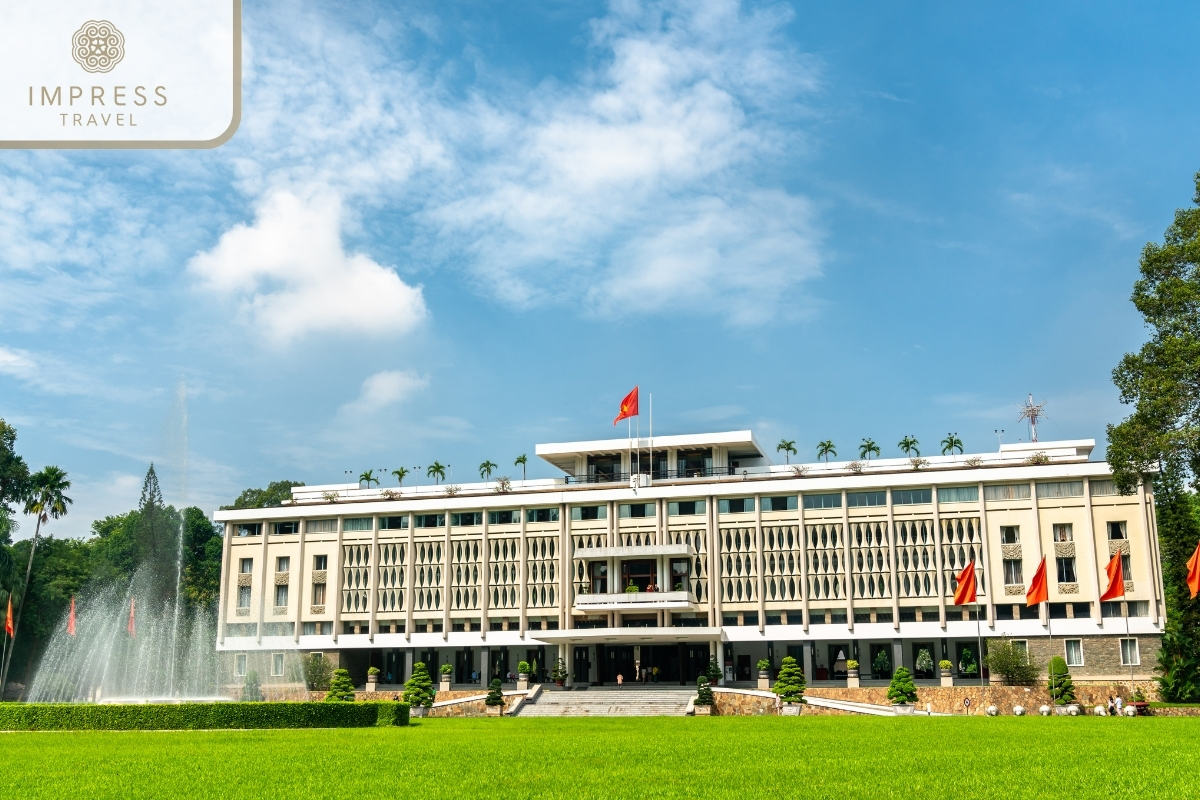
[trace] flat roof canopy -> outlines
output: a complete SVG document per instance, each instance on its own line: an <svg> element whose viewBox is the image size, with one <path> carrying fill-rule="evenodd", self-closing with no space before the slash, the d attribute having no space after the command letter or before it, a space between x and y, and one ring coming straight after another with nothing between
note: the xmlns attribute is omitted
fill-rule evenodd
<svg viewBox="0 0 1200 800"><path fill-rule="evenodd" d="M535 454L569 475L574 474L577 456L617 455L631 450L702 449L714 447L725 447L738 456L763 458L770 465L771 460L766 450L758 444L750 430L723 432L632 438L622 438L573 442L537 444Z"/></svg>

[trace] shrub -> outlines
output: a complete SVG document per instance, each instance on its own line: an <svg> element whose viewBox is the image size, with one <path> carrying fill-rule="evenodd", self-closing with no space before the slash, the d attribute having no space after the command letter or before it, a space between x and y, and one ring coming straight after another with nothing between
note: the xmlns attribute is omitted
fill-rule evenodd
<svg viewBox="0 0 1200 800"><path fill-rule="evenodd" d="M884 675L890 673L891 669L890 659L886 649L882 649L877 654L873 662L873 670L875 674Z"/></svg>
<svg viewBox="0 0 1200 800"><path fill-rule="evenodd" d="M519 674L528 674L531 672L531 668L529 662L525 661L520 661L518 665L518 670L517 670Z"/></svg>
<svg viewBox="0 0 1200 800"><path fill-rule="evenodd" d="M565 681L567 677L567 672L564 659L558 657L551 673L551 679L556 682L561 681Z"/></svg>
<svg viewBox="0 0 1200 800"><path fill-rule="evenodd" d="M854 659L850 659L846 661L846 665L848 670L857 670L859 667L859 662Z"/></svg>
<svg viewBox="0 0 1200 800"><path fill-rule="evenodd" d="M917 693L910 671L902 666L897 668L889 686L887 697L893 704L908 704L917 702Z"/></svg>
<svg viewBox="0 0 1200 800"><path fill-rule="evenodd" d="M933 661L930 653L928 649L921 649L918 653L914 664L915 668L918 672L931 672L933 669Z"/></svg>
<svg viewBox="0 0 1200 800"><path fill-rule="evenodd" d="M779 696L781 701L792 703L807 703L803 696L806 688L806 681L802 670L794 657L788 656L782 660L778 676L773 691Z"/></svg>
<svg viewBox="0 0 1200 800"><path fill-rule="evenodd" d="M1076 700L1074 692L1073 682L1064 659L1058 656L1054 656L1050 660L1048 667L1048 689L1053 702L1058 705L1072 704Z"/></svg>
<svg viewBox="0 0 1200 800"><path fill-rule="evenodd" d="M301 662L304 675L304 680L310 690L323 691L328 689L332 674L332 666L330 662L318 654L312 654Z"/></svg>
<svg viewBox="0 0 1200 800"><path fill-rule="evenodd" d="M492 706L503 705L504 701L502 691L502 684L500 678L494 678L491 683L489 691L485 699L485 705Z"/></svg>
<svg viewBox="0 0 1200 800"><path fill-rule="evenodd" d="M960 660L960 671L966 674L970 674L978 672L978 667L974 655L970 649L964 647L961 653Z"/></svg>
<svg viewBox="0 0 1200 800"><path fill-rule="evenodd" d="M769 671L771 668L771 662L767 659L760 659L757 663L757 669L760 671Z"/></svg>
<svg viewBox="0 0 1200 800"><path fill-rule="evenodd" d="M941 670L948 671L952 669L953 665L951 661L944 659L939 662L939 669Z"/></svg>
<svg viewBox="0 0 1200 800"><path fill-rule="evenodd" d="M256 670L248 670L240 699L247 702L261 702L265 699L262 693Z"/></svg>
<svg viewBox="0 0 1200 800"><path fill-rule="evenodd" d="M715 655L710 657L710 660L705 672L705 676L710 684L719 682L723 676Z"/></svg>
<svg viewBox="0 0 1200 800"><path fill-rule="evenodd" d="M337 669L333 673L328 692L325 697L325 702L353 702L355 698L355 688L346 669Z"/></svg>
<svg viewBox="0 0 1200 800"><path fill-rule="evenodd" d="M443 664L440 668L440 674L448 676L453 672L453 668L451 664Z"/></svg>
<svg viewBox="0 0 1200 800"><path fill-rule="evenodd" d="M1017 648L1011 641L1005 640L990 642L986 662L991 672L1000 676L1010 685L1033 685L1037 679L1039 668L1028 656L1027 651Z"/></svg>
<svg viewBox="0 0 1200 800"><path fill-rule="evenodd" d="M697 697L693 705L710 706L714 704L714 698L710 683L705 676L700 676L697 680Z"/></svg>
<svg viewBox="0 0 1200 800"><path fill-rule="evenodd" d="M407 703L391 701L373 701L369 703L359 704L375 706L377 710L376 726L404 726L409 724L409 717L410 707Z"/></svg>
<svg viewBox="0 0 1200 800"><path fill-rule="evenodd" d="M381 672L379 668L372 666L368 668L367 673L369 677L373 676L377 676L381 674Z"/></svg>
<svg viewBox="0 0 1200 800"><path fill-rule="evenodd" d="M413 671L411 677L405 684L404 701L412 706L431 707L434 700L433 684L424 662L416 662L413 666Z"/></svg>
<svg viewBox="0 0 1200 800"><path fill-rule="evenodd" d="M12 731L63 730L188 730L367 727L378 725L408 725L408 708L406 704L392 702L348 703L295 702L247 703L216 702L205 703L134 704L124 705L0 703L0 730Z"/></svg>

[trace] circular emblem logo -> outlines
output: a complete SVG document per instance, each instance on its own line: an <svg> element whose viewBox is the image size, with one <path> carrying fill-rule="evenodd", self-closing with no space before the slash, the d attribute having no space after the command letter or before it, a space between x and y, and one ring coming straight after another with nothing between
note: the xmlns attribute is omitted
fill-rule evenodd
<svg viewBox="0 0 1200 800"><path fill-rule="evenodd" d="M124 36L110 21L87 21L72 36L72 54L74 59L88 73L107 73L124 58Z"/></svg>

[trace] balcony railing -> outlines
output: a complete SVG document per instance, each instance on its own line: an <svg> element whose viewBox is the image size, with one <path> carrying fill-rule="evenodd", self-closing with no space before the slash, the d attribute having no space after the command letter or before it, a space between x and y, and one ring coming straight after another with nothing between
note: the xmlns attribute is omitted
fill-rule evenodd
<svg viewBox="0 0 1200 800"><path fill-rule="evenodd" d="M731 476L739 473L733 466L722 467L643 471L635 474L647 475L653 480L671 480L695 478L706 478L718 476ZM567 482L571 484L614 483L629 483L631 476L631 472L606 472L590 474L567 476Z"/></svg>
<svg viewBox="0 0 1200 800"><path fill-rule="evenodd" d="M586 593L577 594L574 601L575 607L581 610L601 611L606 610L645 610L668 609L688 609L696 604L695 596L689 591L672 591L670 592L630 592L594 594Z"/></svg>

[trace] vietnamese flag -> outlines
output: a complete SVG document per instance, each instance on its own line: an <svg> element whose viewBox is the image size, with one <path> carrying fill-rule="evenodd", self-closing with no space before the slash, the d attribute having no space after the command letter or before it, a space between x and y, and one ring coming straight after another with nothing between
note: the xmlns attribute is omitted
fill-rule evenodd
<svg viewBox="0 0 1200 800"><path fill-rule="evenodd" d="M67 625L67 631L69 635L76 636L75 598L72 596L71 600L68 620Z"/></svg>
<svg viewBox="0 0 1200 800"><path fill-rule="evenodd" d="M5 626L5 632L10 638L14 636L14 629L12 605L11 598L11 594L9 594Z"/></svg>
<svg viewBox="0 0 1200 800"><path fill-rule="evenodd" d="M1196 550L1187 563L1188 572L1187 575L1187 585L1190 591L1190 597L1195 598L1200 592L1200 544L1198 544Z"/></svg>
<svg viewBox="0 0 1200 800"><path fill-rule="evenodd" d="M976 602L976 579L975 564L972 560L958 575L954 597L954 605L964 605Z"/></svg>
<svg viewBox="0 0 1200 800"><path fill-rule="evenodd" d="M613 424L615 425L622 420L639 415L638 402L638 396L639 388L636 386L621 402L618 416L614 419Z"/></svg>
<svg viewBox="0 0 1200 800"><path fill-rule="evenodd" d="M1043 557L1027 592L1027 606L1031 606L1048 601L1048 594L1046 572L1046 559Z"/></svg>
<svg viewBox="0 0 1200 800"><path fill-rule="evenodd" d="M131 597L130 613L127 625L127 631L131 637L136 638L135 619L135 599Z"/></svg>
<svg viewBox="0 0 1200 800"><path fill-rule="evenodd" d="M1122 559L1122 555L1119 551L1112 558L1106 567L1106 571L1109 582L1108 587L1104 593L1100 598L1101 601L1108 601L1125 596L1123 569Z"/></svg>

